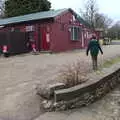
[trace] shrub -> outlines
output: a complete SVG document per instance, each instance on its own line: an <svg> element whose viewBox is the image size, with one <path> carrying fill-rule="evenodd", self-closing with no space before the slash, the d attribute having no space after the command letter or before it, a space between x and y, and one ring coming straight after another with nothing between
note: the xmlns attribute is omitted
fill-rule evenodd
<svg viewBox="0 0 120 120"><path fill-rule="evenodd" d="M60 79L62 79L66 86L67 87L71 87L82 83L88 80L87 75L87 68L86 70L87 66L84 64L85 63L79 60L77 60L77 61L71 64L64 65L64 66L60 71L60 75L59 73Z"/></svg>

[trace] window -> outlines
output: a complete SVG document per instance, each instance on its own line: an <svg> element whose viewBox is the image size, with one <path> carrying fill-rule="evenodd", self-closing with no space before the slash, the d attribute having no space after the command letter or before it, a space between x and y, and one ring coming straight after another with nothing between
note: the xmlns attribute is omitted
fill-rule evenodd
<svg viewBox="0 0 120 120"><path fill-rule="evenodd" d="M71 40L79 40L80 38L80 27L71 27Z"/></svg>

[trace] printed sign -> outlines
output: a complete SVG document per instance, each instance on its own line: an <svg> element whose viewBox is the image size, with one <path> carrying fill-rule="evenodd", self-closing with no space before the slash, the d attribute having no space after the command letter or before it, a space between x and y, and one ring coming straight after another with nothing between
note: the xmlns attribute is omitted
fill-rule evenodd
<svg viewBox="0 0 120 120"><path fill-rule="evenodd" d="M26 32L30 32L35 30L35 28L32 24L31 26L26 26Z"/></svg>
<svg viewBox="0 0 120 120"><path fill-rule="evenodd" d="M48 44L50 41L50 36L48 32L46 35L46 40Z"/></svg>

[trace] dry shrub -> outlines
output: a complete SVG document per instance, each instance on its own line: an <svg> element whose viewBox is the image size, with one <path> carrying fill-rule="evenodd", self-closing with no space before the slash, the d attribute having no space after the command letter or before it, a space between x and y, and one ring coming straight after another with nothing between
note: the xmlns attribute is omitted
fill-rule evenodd
<svg viewBox="0 0 120 120"><path fill-rule="evenodd" d="M66 86L67 87L72 87L76 85L80 84L88 80L87 76L87 72L85 68L88 67L84 64L85 63L79 60L77 60L77 61L71 64L64 65L62 69L60 71L60 76L59 74L60 78L61 79L62 79Z"/></svg>

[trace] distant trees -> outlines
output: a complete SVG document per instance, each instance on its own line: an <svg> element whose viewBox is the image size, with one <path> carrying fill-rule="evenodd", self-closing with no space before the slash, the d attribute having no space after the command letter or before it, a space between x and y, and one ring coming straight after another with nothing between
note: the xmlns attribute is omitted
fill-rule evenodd
<svg viewBox="0 0 120 120"><path fill-rule="evenodd" d="M97 1L95 0L88 0L85 2L84 9L85 10L81 10L81 14L84 20L88 22L90 25L92 29L101 28L106 29L111 25L112 21L112 20L103 14L99 13L99 10L97 5Z"/></svg>
<svg viewBox="0 0 120 120"><path fill-rule="evenodd" d="M111 19L105 15L104 14L96 13L95 18L94 24L95 28L101 28L105 30L108 29L112 22L112 19Z"/></svg>
<svg viewBox="0 0 120 120"><path fill-rule="evenodd" d="M114 39L120 39L120 21L118 21L111 27L110 27L108 32L111 38Z"/></svg>
<svg viewBox="0 0 120 120"><path fill-rule="evenodd" d="M23 15L27 14L32 13L43 11L48 11L51 7L51 3L47 0L8 0L6 1L5 2L5 17L11 17L16 16Z"/></svg>

